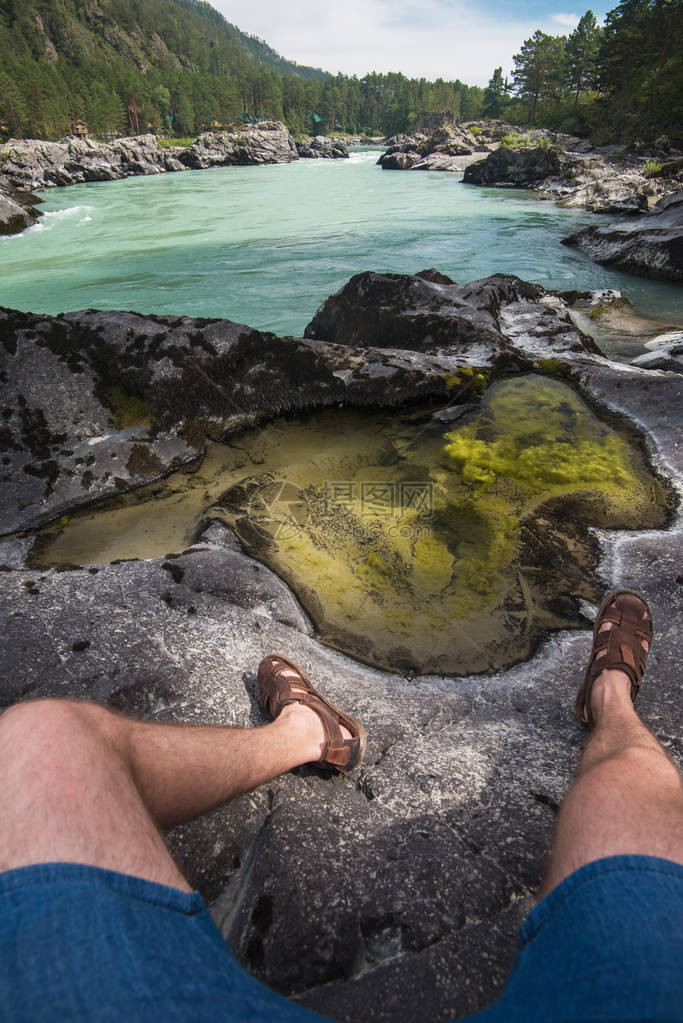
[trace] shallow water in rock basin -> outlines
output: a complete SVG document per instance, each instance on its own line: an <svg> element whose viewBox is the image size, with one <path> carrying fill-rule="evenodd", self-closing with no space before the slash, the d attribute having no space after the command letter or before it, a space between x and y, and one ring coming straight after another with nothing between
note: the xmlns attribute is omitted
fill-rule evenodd
<svg viewBox="0 0 683 1023"><path fill-rule="evenodd" d="M160 556L187 547L207 518L221 519L233 528L245 548L287 580L313 618L321 639L369 662L397 670L462 674L493 669L527 657L545 630L579 623L574 598L594 596L589 575L595 551L585 525L636 527L665 524L667 496L646 467L637 443L598 418L566 384L531 375L493 383L484 394L479 410L455 423L438 422L432 408L393 413L329 410L294 419L280 419L235 437L230 445L213 445L195 474L176 473L160 485L117 502L118 506L76 516L51 543L44 536L40 564L105 562L116 558Z"/></svg>
<svg viewBox="0 0 683 1023"><path fill-rule="evenodd" d="M380 151L363 150L347 160L302 160L291 164L260 167L228 167L55 188L44 192L46 214L36 226L18 236L0 239L0 305L47 314L91 307L226 318L280 334L300 335L320 304L356 273L367 270L413 273L432 266L462 283L503 271L560 291L618 288L636 305L653 314L681 322L680 286L636 278L595 264L577 250L559 244L561 239L585 226L601 223L606 219L580 210L561 209L526 192L463 185L460 173L386 172L375 164Z"/></svg>

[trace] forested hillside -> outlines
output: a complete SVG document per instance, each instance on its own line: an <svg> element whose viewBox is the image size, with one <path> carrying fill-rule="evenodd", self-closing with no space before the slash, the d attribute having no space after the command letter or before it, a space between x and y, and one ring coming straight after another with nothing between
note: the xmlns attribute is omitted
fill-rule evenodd
<svg viewBox="0 0 683 1023"><path fill-rule="evenodd" d="M85 120L92 135L102 137L151 131L182 137L254 117L282 119L293 132L345 132L389 135L413 129L422 113L445 112L463 120L489 116L589 135L596 141L651 142L664 133L676 144L683 144L680 110L683 91L683 0L624 0L609 14L603 27L588 10L569 37L535 32L515 55L511 82L496 68L486 90L457 81L409 79L399 72L351 77L297 65L279 56L265 42L242 33L202 0L0 0L0 136L59 138L68 132L71 121Z"/></svg>
<svg viewBox="0 0 683 1023"><path fill-rule="evenodd" d="M369 75L361 80L300 66L283 59L262 41L244 34L201 0L0 0L0 120L12 136L57 138L66 133L72 120L83 119L92 133L101 136L149 131L186 135L248 116L284 119L292 131L339 131L392 133L406 128L412 110L448 110L468 118L480 114L484 90L459 83L412 81L399 74Z"/></svg>

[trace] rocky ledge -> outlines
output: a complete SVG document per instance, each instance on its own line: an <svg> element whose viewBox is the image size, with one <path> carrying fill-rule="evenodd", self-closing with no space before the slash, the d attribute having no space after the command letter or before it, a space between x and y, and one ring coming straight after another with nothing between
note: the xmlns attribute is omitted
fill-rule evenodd
<svg viewBox="0 0 683 1023"><path fill-rule="evenodd" d="M658 203L650 213L635 222L626 221L586 228L562 240L563 244L578 248L598 263L636 275L671 281L683 281L683 188Z"/></svg>
<svg viewBox="0 0 683 1023"><path fill-rule="evenodd" d="M4 311L1 318L3 494L0 593L2 607L0 707L39 695L90 697L151 720L257 725L265 720L256 698L256 668L261 657L277 649L294 656L329 696L365 721L369 737L365 764L348 779L301 768L168 835L175 856L209 903L227 940L251 973L302 1004L349 1023L452 1019L477 1010L496 997L516 950L518 925L531 905L542 874L545 847L583 740L571 708L591 642L589 626L549 636L530 662L486 676L410 678L367 667L322 645L284 582L248 557L224 526L200 524L195 545L160 559L57 569L28 568L36 525L112 493L122 493L198 454L206 434L227 439L239 426L289 410L341 404L385 406L427 398L452 399L452 381L464 368L483 367L494 375L522 371L559 374L593 406L624 420L640 433L654 467L678 493L683 479L681 374L616 364L601 356L573 324L563 298L505 275L459 286L434 271L415 277L362 274L324 305L301 339L281 338L227 322L88 311L55 318ZM638 707L678 761L683 760L683 711L677 679L681 652L680 522L668 529L624 533L599 529L591 534L599 578L588 582L576 610L589 616L598 591L619 583L646 591L654 609L657 639Z"/></svg>
<svg viewBox="0 0 683 1023"><path fill-rule="evenodd" d="M203 133L192 145L178 152L178 158L184 167L192 169L203 169L216 166L243 165L262 165L293 162L299 158L295 142L286 127L280 122L266 121L253 126L246 126L234 132Z"/></svg>
<svg viewBox="0 0 683 1023"><path fill-rule="evenodd" d="M610 150L593 150L585 141L544 130L537 130L523 135L524 143L510 147L502 145L483 160L466 167L463 179L465 183L490 187L509 187L535 189L544 197L555 199L558 205L569 208L585 208L591 212L620 215L637 215L647 212L654 203L676 191L680 187L676 162L672 161L653 178L645 175L646 158L641 156L618 155Z"/></svg>

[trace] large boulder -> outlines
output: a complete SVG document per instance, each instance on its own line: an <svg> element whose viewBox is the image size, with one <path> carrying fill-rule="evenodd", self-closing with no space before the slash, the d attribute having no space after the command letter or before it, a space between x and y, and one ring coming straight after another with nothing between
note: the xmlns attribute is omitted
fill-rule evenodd
<svg viewBox="0 0 683 1023"><path fill-rule="evenodd" d="M209 132L201 134L194 143L181 152L180 160L184 166L193 169L203 169L214 166L243 165L260 165L292 162L299 158L295 142L283 123L272 121L265 121L255 125L244 126L236 131L216 133Z"/></svg>
<svg viewBox="0 0 683 1023"><path fill-rule="evenodd" d="M405 151L396 150L393 152L387 152L378 160L378 164L385 170L408 170L412 168L421 161L422 158L417 151Z"/></svg>
<svg viewBox="0 0 683 1023"><path fill-rule="evenodd" d="M471 164L465 169L464 182L470 184L493 187L534 188L547 179L560 173L561 165L558 149L541 147L515 149L502 146L481 161Z"/></svg>
<svg viewBox="0 0 683 1023"><path fill-rule="evenodd" d="M475 151L488 151L488 146L480 142L465 128L459 125L442 125L428 136L418 133L411 135L398 135L389 140L389 147L377 162L383 169L448 171L452 172L461 171L471 160L476 160Z"/></svg>
<svg viewBox="0 0 683 1023"><path fill-rule="evenodd" d="M486 345L514 359L521 357L532 359L559 353L598 351L591 339L577 329L563 303L551 296L539 285L531 284L511 275L498 275L466 284L458 284L443 275L428 271L414 276L394 274L363 273L355 276L337 293L324 302L305 331L305 337L330 343L377 348L402 348L433 353L474 352Z"/></svg>
<svg viewBox="0 0 683 1023"><path fill-rule="evenodd" d="M662 201L651 212L634 223L621 221L612 224L586 228L562 240L563 244L577 248L599 263L634 275L672 281L683 281L683 189Z"/></svg>
<svg viewBox="0 0 683 1023"><path fill-rule="evenodd" d="M348 149L341 139L324 136L314 136L296 142L296 148L300 158L313 159L341 159L349 157Z"/></svg>

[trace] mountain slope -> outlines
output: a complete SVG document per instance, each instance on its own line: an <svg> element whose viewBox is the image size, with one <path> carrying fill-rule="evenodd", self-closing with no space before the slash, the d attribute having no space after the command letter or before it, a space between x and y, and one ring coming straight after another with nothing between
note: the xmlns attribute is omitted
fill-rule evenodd
<svg viewBox="0 0 683 1023"><path fill-rule="evenodd" d="M14 134L63 135L72 119L83 118L97 133L173 129L190 134L205 124L239 117L245 113L281 116L283 74L324 81L327 73L285 60L262 41L241 32L203 0L33 0L0 0L0 118Z"/></svg>

